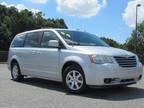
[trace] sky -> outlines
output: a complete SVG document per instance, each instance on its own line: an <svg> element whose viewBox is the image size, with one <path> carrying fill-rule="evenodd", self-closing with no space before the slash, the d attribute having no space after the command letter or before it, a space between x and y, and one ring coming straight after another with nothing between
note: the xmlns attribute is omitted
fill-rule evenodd
<svg viewBox="0 0 144 108"><path fill-rule="evenodd" d="M28 9L34 12L37 12L41 11L45 14L44 18L63 18L70 29L78 29L87 31L101 37L107 37L115 40L119 42L120 43L124 43L131 35L132 31L135 27L135 5L139 3L143 5L140 8L139 6L138 21L139 23L143 21L144 19L144 0L0 0L0 4L7 6L7 7L14 6L20 11L24 9Z"/></svg>

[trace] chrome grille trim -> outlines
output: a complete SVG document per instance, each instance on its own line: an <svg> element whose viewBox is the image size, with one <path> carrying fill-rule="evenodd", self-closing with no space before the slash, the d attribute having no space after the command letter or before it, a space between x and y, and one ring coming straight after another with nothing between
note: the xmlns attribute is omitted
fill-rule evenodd
<svg viewBox="0 0 144 108"><path fill-rule="evenodd" d="M135 56L114 56L114 58L119 65L120 67L127 68L136 67L137 63L136 58Z"/></svg>

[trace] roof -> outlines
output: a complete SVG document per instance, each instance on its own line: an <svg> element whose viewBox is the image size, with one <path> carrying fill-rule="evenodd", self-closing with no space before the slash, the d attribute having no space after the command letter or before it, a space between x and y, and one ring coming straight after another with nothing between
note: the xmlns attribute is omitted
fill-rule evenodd
<svg viewBox="0 0 144 108"><path fill-rule="evenodd" d="M17 34L18 35L32 32L44 31L48 30L52 31L59 30L64 30L77 31L83 31L79 29L75 30L77 29L67 29L55 28L45 28L43 29L39 29L27 31Z"/></svg>

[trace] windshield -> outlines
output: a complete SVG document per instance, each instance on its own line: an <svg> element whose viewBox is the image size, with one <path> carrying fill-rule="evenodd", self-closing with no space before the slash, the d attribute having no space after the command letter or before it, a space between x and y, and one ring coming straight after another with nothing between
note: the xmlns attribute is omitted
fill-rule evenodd
<svg viewBox="0 0 144 108"><path fill-rule="evenodd" d="M57 30L57 31L66 42L67 44L72 45L87 46L103 46L108 47L108 45L96 36L92 34L85 32L77 31L63 30Z"/></svg>

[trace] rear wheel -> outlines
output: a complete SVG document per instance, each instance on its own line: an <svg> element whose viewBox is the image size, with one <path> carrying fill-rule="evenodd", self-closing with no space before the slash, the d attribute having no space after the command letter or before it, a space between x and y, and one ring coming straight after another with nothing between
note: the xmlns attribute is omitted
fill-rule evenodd
<svg viewBox="0 0 144 108"><path fill-rule="evenodd" d="M68 67L64 70L63 76L63 80L64 86L68 92L75 93L79 93L84 91L86 87L85 78L82 70L79 66L75 65L72 65Z"/></svg>
<svg viewBox="0 0 144 108"><path fill-rule="evenodd" d="M20 68L17 62L13 62L11 68L11 74L12 80L17 81L19 81L23 80L24 76L22 75L21 74Z"/></svg>

